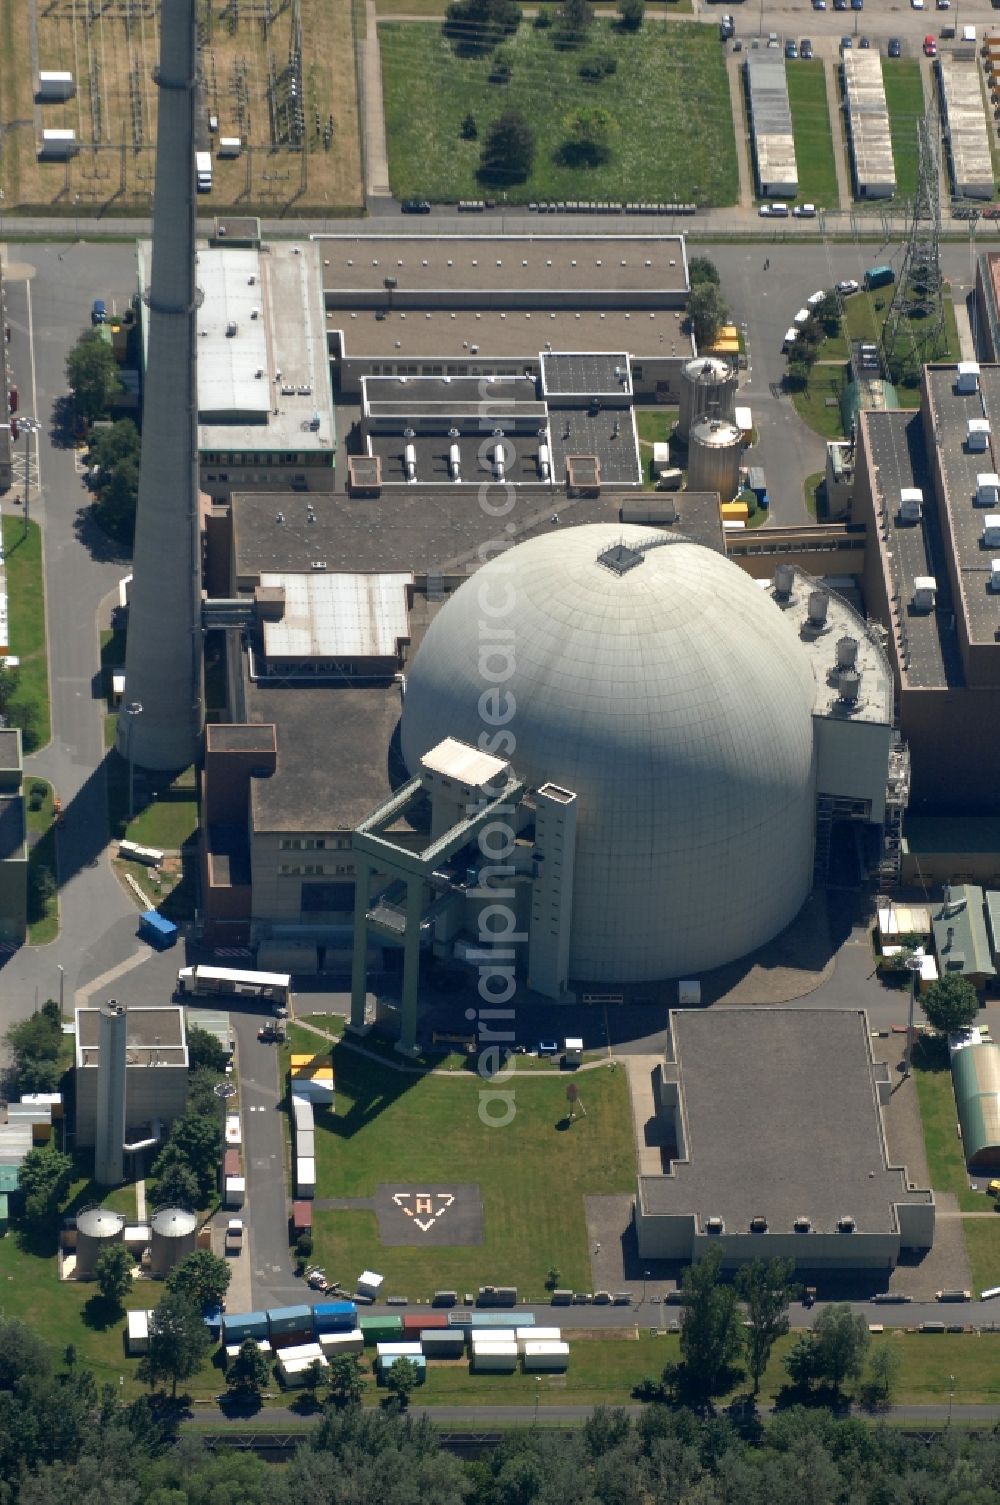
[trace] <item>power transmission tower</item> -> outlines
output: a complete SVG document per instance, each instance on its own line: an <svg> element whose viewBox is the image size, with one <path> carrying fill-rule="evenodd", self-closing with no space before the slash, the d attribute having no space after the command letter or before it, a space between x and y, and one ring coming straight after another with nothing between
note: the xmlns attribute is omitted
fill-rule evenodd
<svg viewBox="0 0 1000 1505"><path fill-rule="evenodd" d="M898 376L901 369L914 365L919 366L939 356L944 348L945 327L942 276L940 262L940 193L938 147L939 135L938 117L936 112L922 116L918 122L918 182L911 208L911 217L905 253L890 309L883 329L882 344L885 363L891 374Z"/></svg>

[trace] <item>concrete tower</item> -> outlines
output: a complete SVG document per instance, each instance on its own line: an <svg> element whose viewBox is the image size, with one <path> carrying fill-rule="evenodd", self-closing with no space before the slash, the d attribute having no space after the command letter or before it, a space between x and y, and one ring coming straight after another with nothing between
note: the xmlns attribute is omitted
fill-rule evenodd
<svg viewBox="0 0 1000 1505"><path fill-rule="evenodd" d="M148 348L144 398L143 440L126 657L126 689L116 737L119 752L141 766L159 770L184 768L195 759L203 724L197 447L195 232L194 105L196 82L196 0L164 0L161 10L158 121L151 280L148 297Z"/></svg>
<svg viewBox="0 0 1000 1505"><path fill-rule="evenodd" d="M95 1158L95 1179L99 1184L108 1186L120 1184L124 1178L124 1152L126 1109L127 1023L125 1007L110 999L100 1009Z"/></svg>

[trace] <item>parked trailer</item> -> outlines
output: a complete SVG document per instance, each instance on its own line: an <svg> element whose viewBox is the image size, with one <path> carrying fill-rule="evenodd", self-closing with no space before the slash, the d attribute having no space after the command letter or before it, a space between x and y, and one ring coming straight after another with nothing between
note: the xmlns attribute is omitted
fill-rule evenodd
<svg viewBox="0 0 1000 1505"><path fill-rule="evenodd" d="M145 1310L132 1310L127 1313L127 1328L126 1351L129 1356L138 1356L148 1352L149 1342L149 1312Z"/></svg>
<svg viewBox="0 0 1000 1505"><path fill-rule="evenodd" d="M165 949L175 945L178 935L178 926L152 909L141 914L139 925L139 936L158 949Z"/></svg>
<svg viewBox="0 0 1000 1505"><path fill-rule="evenodd" d="M200 965L179 969L177 980L177 990L180 995L205 996L250 997L264 999L288 1008L292 981L290 974L206 966Z"/></svg>
<svg viewBox="0 0 1000 1505"><path fill-rule="evenodd" d="M518 1353L516 1342L506 1344L496 1344L475 1350L471 1359L470 1368L476 1372L493 1372L512 1373L517 1369Z"/></svg>
<svg viewBox="0 0 1000 1505"><path fill-rule="evenodd" d="M159 849L148 847L123 839L119 844L118 855L122 860L137 862L153 867L162 865L165 853Z"/></svg>
<svg viewBox="0 0 1000 1505"><path fill-rule="evenodd" d="M561 1341L529 1343L523 1351L525 1372L563 1372L567 1369L569 1361L569 1345Z"/></svg>
<svg viewBox="0 0 1000 1505"><path fill-rule="evenodd" d="M198 192L210 192L212 188L212 157L210 152L201 152L195 151L195 164L196 184Z"/></svg>
<svg viewBox="0 0 1000 1505"><path fill-rule="evenodd" d="M71 99L77 92L72 72L62 71L40 71L38 75L38 84L36 92L36 101L40 103L62 102Z"/></svg>
<svg viewBox="0 0 1000 1505"><path fill-rule="evenodd" d="M345 1354L362 1354L364 1347L364 1337L359 1328L349 1330L325 1332L319 1332L318 1341L326 1357L335 1357Z"/></svg>

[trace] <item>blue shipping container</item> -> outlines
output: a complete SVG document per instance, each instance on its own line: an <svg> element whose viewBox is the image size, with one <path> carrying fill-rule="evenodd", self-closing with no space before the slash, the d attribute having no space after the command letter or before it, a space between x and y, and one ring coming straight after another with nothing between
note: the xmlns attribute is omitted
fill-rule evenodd
<svg viewBox="0 0 1000 1505"><path fill-rule="evenodd" d="M348 1301L333 1302L316 1304L313 1308L314 1325L317 1333L324 1333L353 1330L356 1326L357 1310L355 1303Z"/></svg>
<svg viewBox="0 0 1000 1505"><path fill-rule="evenodd" d="M268 1332L267 1312L254 1312L239 1314L224 1314L222 1326L225 1344L241 1343L245 1338L266 1339Z"/></svg>
<svg viewBox="0 0 1000 1505"><path fill-rule="evenodd" d="M297 1305L282 1308L270 1309L267 1313L268 1330L270 1334L312 1329L313 1321L312 1308L306 1305Z"/></svg>
<svg viewBox="0 0 1000 1505"><path fill-rule="evenodd" d="M413 1365L417 1373L417 1384L424 1384L426 1377L426 1358L422 1355L400 1355L402 1356L380 1358L377 1362L380 1377L383 1381L385 1376L394 1363L401 1358L406 1358L409 1363Z"/></svg>
<svg viewBox="0 0 1000 1505"><path fill-rule="evenodd" d="M178 927L153 909L143 913L140 918L139 935L160 949L171 946L177 941Z"/></svg>
<svg viewBox="0 0 1000 1505"><path fill-rule="evenodd" d="M466 1329L495 1327L508 1329L512 1328L533 1326L535 1322L534 1312L520 1312L515 1316L508 1311L480 1311L456 1313L449 1313L449 1326Z"/></svg>

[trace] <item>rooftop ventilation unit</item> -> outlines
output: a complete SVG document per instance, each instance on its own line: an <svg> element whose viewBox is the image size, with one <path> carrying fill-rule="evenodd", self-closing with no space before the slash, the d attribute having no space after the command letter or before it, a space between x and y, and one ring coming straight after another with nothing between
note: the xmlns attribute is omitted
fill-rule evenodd
<svg viewBox="0 0 1000 1505"><path fill-rule="evenodd" d="M755 1215L750 1219L749 1228L751 1233L766 1233L768 1228L768 1224L766 1216L762 1215Z"/></svg>
<svg viewBox="0 0 1000 1505"><path fill-rule="evenodd" d="M983 543L988 547L1000 546L1000 514L987 514L983 520Z"/></svg>
<svg viewBox="0 0 1000 1505"><path fill-rule="evenodd" d="M856 1221L854 1216L846 1215L839 1218L837 1222L837 1228L838 1232L848 1234L856 1232Z"/></svg>
<svg viewBox="0 0 1000 1505"><path fill-rule="evenodd" d="M923 576L914 577L913 609L917 610L930 611L934 609L936 602L937 581L935 577ZM998 542L1000 542L1000 516L997 520L998 528ZM989 523L989 517L985 521Z"/></svg>
<svg viewBox="0 0 1000 1505"><path fill-rule="evenodd" d="M903 522L908 523L915 523L920 521L922 514L923 494L920 488L903 488L900 493L899 519Z"/></svg>
<svg viewBox="0 0 1000 1505"><path fill-rule="evenodd" d="M311 561L310 568L314 571L325 571L327 568L327 561L322 559Z"/></svg>
<svg viewBox="0 0 1000 1505"><path fill-rule="evenodd" d="M719 1236L725 1232L725 1225L723 1217L713 1216L705 1219L705 1232L710 1235Z"/></svg>
<svg viewBox="0 0 1000 1505"><path fill-rule="evenodd" d="M984 452L988 449L990 434L990 425L989 420L982 418L968 419L967 430L967 447L970 452Z"/></svg>
<svg viewBox="0 0 1000 1505"><path fill-rule="evenodd" d="M251 308L251 320L258 320L260 316L260 310L259 306L255 306Z"/></svg>
<svg viewBox="0 0 1000 1505"><path fill-rule="evenodd" d="M796 1233L809 1233L812 1227L810 1219L806 1216L798 1216L794 1219L793 1228Z"/></svg>
<svg viewBox="0 0 1000 1505"><path fill-rule="evenodd" d="M450 479L454 482L460 482L461 476L460 445L456 442L452 442L449 448L448 466Z"/></svg>
<svg viewBox="0 0 1000 1505"><path fill-rule="evenodd" d="M775 594L784 599L788 599L792 591L794 580L794 568L790 565L785 563L776 565L774 579Z"/></svg>
<svg viewBox="0 0 1000 1505"><path fill-rule="evenodd" d="M236 336L238 328L236 321L228 321L226 328L226 335L228 339Z"/></svg>
<svg viewBox="0 0 1000 1505"><path fill-rule="evenodd" d="M990 576L988 586L989 590L993 593L1000 593L1000 559L993 559L990 563Z"/></svg>
<svg viewBox="0 0 1000 1505"><path fill-rule="evenodd" d="M407 443L404 450L404 466L405 476L408 483L415 483L417 478L416 473L416 453L415 446L411 443Z"/></svg>
<svg viewBox="0 0 1000 1505"><path fill-rule="evenodd" d="M829 592L823 589L817 589L810 592L808 599L808 622L816 628L826 624L829 602Z"/></svg>
<svg viewBox="0 0 1000 1505"><path fill-rule="evenodd" d="M977 474L977 483L975 499L975 506L996 508L1000 505L1000 476L993 472Z"/></svg>
<svg viewBox="0 0 1000 1505"><path fill-rule="evenodd" d="M856 705L859 699L861 678L857 670L853 669L844 669L839 672L838 679L838 693L840 701L844 704L850 706Z"/></svg>
<svg viewBox="0 0 1000 1505"><path fill-rule="evenodd" d="M958 362L957 371L957 392L964 394L974 393L978 390L980 369L979 364L973 361Z"/></svg>
<svg viewBox="0 0 1000 1505"><path fill-rule="evenodd" d="M857 661L858 641L850 636L845 636L838 640L836 647L836 667L840 669L853 668Z"/></svg>

